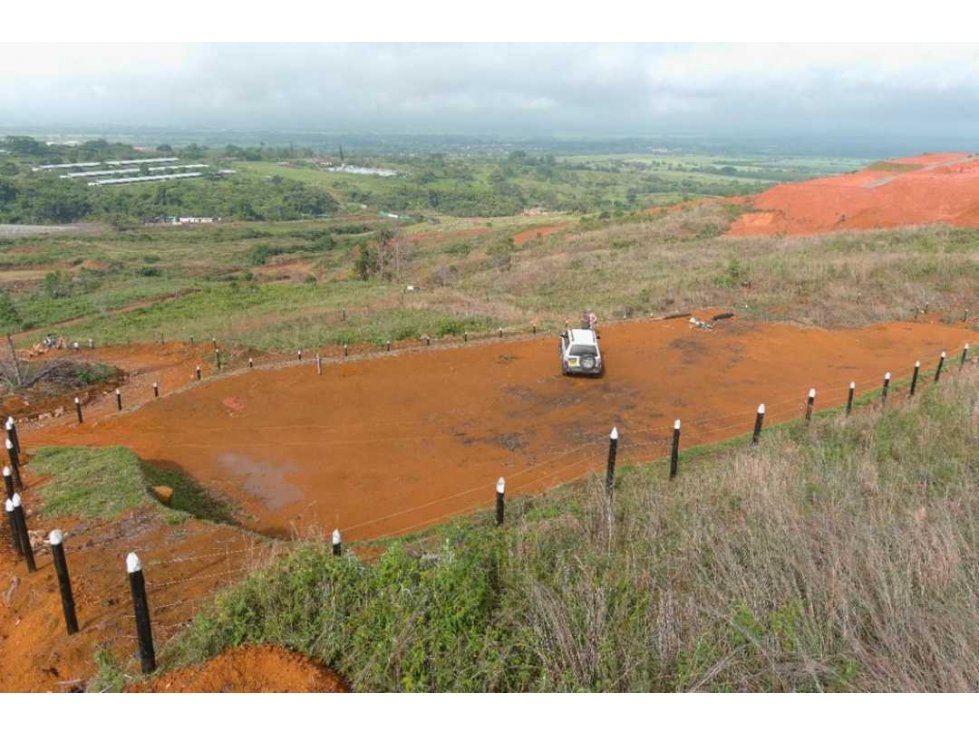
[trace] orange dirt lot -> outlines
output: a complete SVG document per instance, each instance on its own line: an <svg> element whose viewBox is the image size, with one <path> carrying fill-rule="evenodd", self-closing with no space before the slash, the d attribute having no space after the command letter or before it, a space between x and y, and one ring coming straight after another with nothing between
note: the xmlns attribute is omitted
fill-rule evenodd
<svg viewBox="0 0 979 734"><path fill-rule="evenodd" d="M812 234L845 230L859 230L941 223L957 226L979 227L979 156L966 153L942 153L925 155L877 164L857 172L796 183L780 184L750 199L755 211L746 213L733 223L727 234L735 236L784 234L789 235Z"/></svg>
<svg viewBox="0 0 979 734"><path fill-rule="evenodd" d="M917 358L931 371L941 350L949 350L950 370L962 346L976 335L965 328L924 323L889 323L857 330L830 331L734 320L719 321L711 332L695 329L683 319L613 324L600 331L608 370L602 379L561 377L556 336L476 344L461 348L421 350L346 363L325 364L321 377L310 363L276 370L256 370L202 383L120 415L108 413L79 427L68 417L24 431L27 445L126 445L147 459L174 462L203 484L240 500L254 529L277 535L340 528L348 540L409 532L458 513L492 504L497 476L506 476L508 495L535 493L604 467L608 430L616 424L621 432L620 461L636 462L666 455L674 417L684 420L683 447L750 432L758 403L768 404L767 424L802 416L807 389L817 388L817 410L844 402L849 381L857 381L858 393L878 388L886 370L898 378L909 374Z"/></svg>

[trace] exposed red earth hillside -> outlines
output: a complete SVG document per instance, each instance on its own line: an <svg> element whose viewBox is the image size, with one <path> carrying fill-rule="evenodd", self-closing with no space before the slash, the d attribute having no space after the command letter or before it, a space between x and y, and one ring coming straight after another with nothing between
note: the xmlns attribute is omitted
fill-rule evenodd
<svg viewBox="0 0 979 734"><path fill-rule="evenodd" d="M795 183L780 184L749 199L754 210L744 214L729 228L728 235L801 235L840 231L891 228L915 225L943 223L955 226L979 227L979 156L967 153L936 153L878 163L856 172Z"/></svg>

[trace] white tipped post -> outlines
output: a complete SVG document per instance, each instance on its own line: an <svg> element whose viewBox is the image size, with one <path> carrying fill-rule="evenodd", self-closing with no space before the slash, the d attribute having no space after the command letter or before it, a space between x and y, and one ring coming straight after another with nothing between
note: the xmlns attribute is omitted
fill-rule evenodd
<svg viewBox="0 0 979 734"><path fill-rule="evenodd" d="M760 436L762 429L766 410L764 402L758 405L756 413L756 418L751 441L752 446L759 443Z"/></svg>
<svg viewBox="0 0 979 734"><path fill-rule="evenodd" d="M158 382L154 382L153 387L154 397L157 398L159 397L159 386Z"/></svg>
<svg viewBox="0 0 979 734"><path fill-rule="evenodd" d="M960 370L963 368L968 358L969 344L965 344L961 355L960 362Z"/></svg>
<svg viewBox="0 0 979 734"><path fill-rule="evenodd" d="M140 559L136 553L132 552L126 556L126 567L129 579L134 608L137 631L138 645L142 672L145 674L152 673L156 668L155 654L152 637L151 624L145 586L145 580Z"/></svg>
<svg viewBox="0 0 979 734"><path fill-rule="evenodd" d="M505 513L505 479L501 476L496 483L496 525L498 526L503 525Z"/></svg>
<svg viewBox="0 0 979 734"><path fill-rule="evenodd" d="M79 424L83 423L83 418L82 411L81 402L79 397L75 397L74 402L76 410L77 420Z"/></svg>
<svg viewBox="0 0 979 734"><path fill-rule="evenodd" d="M123 407L122 404L122 398L120 389L116 387L115 392L117 407L117 411L121 411Z"/></svg>
<svg viewBox="0 0 979 734"><path fill-rule="evenodd" d="M67 631L69 635L76 633L79 629L77 619L71 584L63 541L63 535L60 529L53 529L49 535L49 542L58 581Z"/></svg>
<svg viewBox="0 0 979 734"><path fill-rule="evenodd" d="M808 392L806 405L805 420L807 424L811 422L815 398L816 398L816 392L815 388L811 388Z"/></svg>
<svg viewBox="0 0 979 734"><path fill-rule="evenodd" d="M5 465L2 470L2 473L6 496L8 499L12 497L14 493L14 486L11 468Z"/></svg>
<svg viewBox="0 0 979 734"><path fill-rule="evenodd" d="M846 406L845 415L849 416L852 411L855 389L856 386L854 381L851 381L849 385L848 397Z"/></svg>
<svg viewBox="0 0 979 734"><path fill-rule="evenodd" d="M914 396L916 392L916 388L920 370L920 360L915 362L909 394L910 396Z"/></svg>
<svg viewBox="0 0 979 734"><path fill-rule="evenodd" d="M342 537L339 529L334 529L332 533L332 539L331 537L333 556L340 556L342 553Z"/></svg>
<svg viewBox="0 0 979 734"><path fill-rule="evenodd" d="M611 499L614 489L614 478L617 449L619 434L616 427L613 427L609 436L610 440L609 447L606 478L606 493Z"/></svg>
<svg viewBox="0 0 979 734"><path fill-rule="evenodd" d="M941 374L946 358L946 352L942 351L940 355L940 359L935 373L934 380L935 383L939 382Z"/></svg>
<svg viewBox="0 0 979 734"><path fill-rule="evenodd" d="M681 428L681 422L679 418L674 420L673 433L671 452L669 479L672 480L678 475L679 448Z"/></svg>
<svg viewBox="0 0 979 734"><path fill-rule="evenodd" d="M21 446L19 442L19 438L16 424L13 417L9 416L5 424L5 428L8 437L12 441L15 450L19 455L21 452Z"/></svg>
<svg viewBox="0 0 979 734"><path fill-rule="evenodd" d="M20 495L15 492L10 501L12 505L18 535L20 539L20 547L28 569L29 573L36 572L36 566L27 526L26 519Z"/></svg>
<svg viewBox="0 0 979 734"><path fill-rule="evenodd" d="M23 557L19 527L16 518L12 498L8 497L4 504L10 532L12 546L19 557Z"/></svg>
<svg viewBox="0 0 979 734"><path fill-rule="evenodd" d="M891 374L889 371L885 373L884 378L882 389L881 400L882 407L886 402L887 395L891 378Z"/></svg>
<svg viewBox="0 0 979 734"><path fill-rule="evenodd" d="M24 487L20 472L19 456L11 440L8 437L5 441L5 447L7 451L14 485L18 490L22 490Z"/></svg>

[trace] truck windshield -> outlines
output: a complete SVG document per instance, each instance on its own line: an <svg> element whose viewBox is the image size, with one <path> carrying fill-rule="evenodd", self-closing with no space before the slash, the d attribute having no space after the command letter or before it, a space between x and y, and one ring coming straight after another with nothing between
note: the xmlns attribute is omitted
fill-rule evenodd
<svg viewBox="0 0 979 734"><path fill-rule="evenodd" d="M597 356L597 351L595 347L591 345L573 345L569 352L571 356L576 356L580 357L585 356Z"/></svg>

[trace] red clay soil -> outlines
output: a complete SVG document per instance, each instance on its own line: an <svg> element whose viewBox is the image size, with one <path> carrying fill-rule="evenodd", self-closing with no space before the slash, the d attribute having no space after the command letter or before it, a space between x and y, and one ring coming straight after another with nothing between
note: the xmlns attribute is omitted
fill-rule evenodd
<svg viewBox="0 0 979 734"><path fill-rule="evenodd" d="M224 693L341 693L350 692L349 686L335 673L297 653L273 646L245 646L230 649L202 665L176 670L161 676L147 685L127 687L127 692L188 693L201 692Z"/></svg>
<svg viewBox="0 0 979 734"><path fill-rule="evenodd" d="M874 229L940 223L958 226L979 227L979 156L966 153L940 153L901 159L874 165L857 172L796 183L780 184L752 198L753 211L743 215L728 229L729 236L813 234L836 231Z"/></svg>
<svg viewBox="0 0 979 734"><path fill-rule="evenodd" d="M529 229L518 233L513 236L514 244L521 245L538 237L542 238L561 231L569 225L564 224L559 225L543 226Z"/></svg>
<svg viewBox="0 0 979 734"><path fill-rule="evenodd" d="M67 636L52 556L42 543L35 548L37 571L29 574L24 563L15 557L5 531L0 552L0 690L7 692L62 692L82 689L96 671L94 655L99 646L108 648L119 661L128 661L130 672L137 671L134 615L124 559L129 552L137 552L143 564L153 625L154 642L158 652L220 588L268 561L276 550L267 542L234 527L190 520L174 525L163 520L150 502L111 521L39 517L32 514L38 500L30 488L23 495L31 531L43 531L44 538L54 528L62 528L80 631Z"/></svg>
<svg viewBox="0 0 979 734"><path fill-rule="evenodd" d="M679 320L616 323L601 330L608 371L602 379L568 378L560 375L556 336L489 342L453 349L423 350L352 362L325 364L321 377L310 364L276 370L246 371L149 402L137 411L105 415L79 426L66 419L48 422L27 436L32 445L126 445L147 459L174 462L203 484L240 500L257 530L276 535L340 528L349 540L409 532L474 508L491 506L496 478L506 476L508 495L535 493L603 467L609 429L615 424L621 433L620 461L635 462L665 455L674 417L684 420L684 446L715 441L750 431L758 403L767 403L769 423L801 416L808 388L817 388L817 409L843 403L849 381L856 380L859 392L876 389L888 369L897 378L910 372L916 358L931 370L941 349L955 355L976 333L963 328L925 323L888 323L857 330L831 331L727 319L708 332Z"/></svg>

